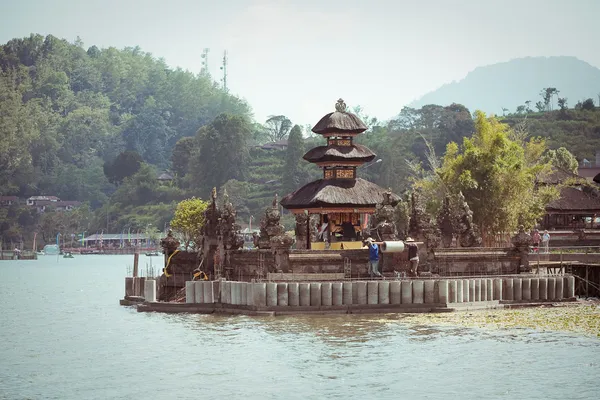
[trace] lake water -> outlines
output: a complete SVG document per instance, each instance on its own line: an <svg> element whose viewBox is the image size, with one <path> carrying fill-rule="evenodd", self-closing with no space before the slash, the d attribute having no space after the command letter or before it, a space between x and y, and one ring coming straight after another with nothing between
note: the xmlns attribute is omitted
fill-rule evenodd
<svg viewBox="0 0 600 400"><path fill-rule="evenodd" d="M525 330L496 331L403 324L401 316L387 315L377 316L263 317L194 315L143 314L117 304L123 296L126 267L133 263L133 256L90 256L67 259L45 256L36 261L0 261L0 399L404 399L596 399L600 397L600 339ZM141 255L141 270L150 258Z"/></svg>

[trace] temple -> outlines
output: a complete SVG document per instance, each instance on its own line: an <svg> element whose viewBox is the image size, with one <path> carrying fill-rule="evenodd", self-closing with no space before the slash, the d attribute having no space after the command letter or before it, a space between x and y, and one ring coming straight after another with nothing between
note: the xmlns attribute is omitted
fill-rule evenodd
<svg viewBox="0 0 600 400"><path fill-rule="evenodd" d="M362 247L361 237L368 234L370 216L376 212L376 205L386 197L393 207L401 200L398 196L375 184L357 176L359 167L374 160L376 156L368 147L354 143L354 138L368 129L365 124L354 114L347 111L345 102L341 98L335 105L336 111L326 115L311 129L315 133L321 135L327 140L327 144L310 149L303 157L306 161L315 164L323 170L322 179L311 182L284 197L281 202L282 206L296 215L297 225L297 237L296 248L318 250L327 249L358 249ZM316 220L317 233L311 231L311 227L315 227L314 223L308 222Z"/></svg>

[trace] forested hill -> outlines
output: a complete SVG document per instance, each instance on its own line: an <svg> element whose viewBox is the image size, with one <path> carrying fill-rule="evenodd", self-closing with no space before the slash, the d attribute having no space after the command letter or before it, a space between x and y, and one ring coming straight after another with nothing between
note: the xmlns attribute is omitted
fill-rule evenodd
<svg viewBox="0 0 600 400"><path fill-rule="evenodd" d="M251 117L250 107L243 101L224 92L210 77L168 67L164 61L142 51L138 47L119 50L114 48L100 49L95 46L85 48L81 42L70 43L50 35L32 35L28 38L11 40L0 48L0 193L23 197L43 193L69 199L101 204L106 200L110 188L102 166L126 149L137 152L145 162L156 165L160 169L169 167L172 148L180 138L194 135L198 128L211 122L218 115L224 112L245 117Z"/></svg>
<svg viewBox="0 0 600 400"><path fill-rule="evenodd" d="M568 99L569 103L573 105L588 98L597 98L600 94L600 69L574 57L528 57L476 68L462 80L444 85L438 89L425 95L409 106L417 108L429 104L436 104L445 105L453 103L460 103L472 110L479 109L488 113L503 114L503 109L513 112L519 106L530 100L532 110L537 102L541 100L540 92L541 88L553 87L560 89L559 96ZM553 98L555 109L557 99Z"/></svg>

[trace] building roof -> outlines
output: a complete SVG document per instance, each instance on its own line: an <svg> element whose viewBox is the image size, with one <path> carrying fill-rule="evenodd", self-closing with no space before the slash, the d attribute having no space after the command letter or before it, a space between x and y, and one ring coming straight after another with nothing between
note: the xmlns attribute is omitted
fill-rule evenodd
<svg viewBox="0 0 600 400"><path fill-rule="evenodd" d="M125 233L111 234L94 234L84 238L83 241L94 241L102 239L103 240L144 240L148 238L148 235L141 233L131 233L123 232Z"/></svg>
<svg viewBox="0 0 600 400"><path fill-rule="evenodd" d="M600 197L588 191L585 191L581 188L570 186L566 186L560 189L560 197L550 203L546 207L546 211L589 211L591 212L596 211L600 212Z"/></svg>
<svg viewBox="0 0 600 400"><path fill-rule="evenodd" d="M166 172L165 172L161 174L157 177L157 180L162 180L164 181L173 180L173 176Z"/></svg>
<svg viewBox="0 0 600 400"><path fill-rule="evenodd" d="M366 125L356 115L346 111L346 105L342 99L339 99L336 105L336 111L326 115L311 129L314 133L326 135L331 134L338 134L342 136L345 134L350 135L360 134L368 129Z"/></svg>
<svg viewBox="0 0 600 400"><path fill-rule="evenodd" d="M551 171L540 175L536 179L537 183L548 184L548 185L555 184L559 184L571 179L580 180L586 179L577 174L562 168L557 167L553 167Z"/></svg>
<svg viewBox="0 0 600 400"><path fill-rule="evenodd" d="M19 198L16 196L0 196L0 201L18 201Z"/></svg>
<svg viewBox="0 0 600 400"><path fill-rule="evenodd" d="M267 150L273 150L273 149L277 150L281 150L287 148L288 144L288 140L287 139L283 139L278 141L266 143L264 145L258 146L262 149Z"/></svg>
<svg viewBox="0 0 600 400"><path fill-rule="evenodd" d="M281 205L287 209L295 209L321 207L375 207L376 204L382 202L384 198L385 189L375 184L360 178L355 179L320 179L307 184L294 192L284 197L281 201ZM392 205L394 206L400 201L400 197L394 194L391 195Z"/></svg>
<svg viewBox="0 0 600 400"><path fill-rule="evenodd" d="M308 151L303 157L307 161L314 163L318 162L335 161L357 161L368 162L374 159L376 155L367 147L362 145L344 146L339 146L336 145L332 146L318 146Z"/></svg>
<svg viewBox="0 0 600 400"><path fill-rule="evenodd" d="M61 200L57 197L55 196L32 196L27 199L27 200L32 201L57 201Z"/></svg>

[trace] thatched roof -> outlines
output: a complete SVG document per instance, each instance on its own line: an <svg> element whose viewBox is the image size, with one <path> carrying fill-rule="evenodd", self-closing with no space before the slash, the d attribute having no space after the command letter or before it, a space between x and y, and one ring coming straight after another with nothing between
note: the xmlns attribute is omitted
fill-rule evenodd
<svg viewBox="0 0 600 400"><path fill-rule="evenodd" d="M376 155L367 147L362 145L344 146L339 146L318 146L308 151L303 157L307 161L315 163L317 162L336 161L357 161L368 162L374 159Z"/></svg>
<svg viewBox="0 0 600 400"><path fill-rule="evenodd" d="M355 179L331 179L327 180L321 179L310 183L283 198L280 204L287 209L292 209L318 207L351 207L355 206L360 207L373 207L384 200L385 189L375 184L360 178ZM394 194L391 195L392 205L394 206L400 201L400 197Z"/></svg>
<svg viewBox="0 0 600 400"><path fill-rule="evenodd" d="M546 211L600 211L600 197L580 188L570 186L566 186L560 189L560 197L550 203L546 207Z"/></svg>
<svg viewBox="0 0 600 400"><path fill-rule="evenodd" d="M562 183L568 180L585 180L582 177L570 171L563 169L559 167L553 167L551 171L540 175L536 178L536 182L542 184L553 185Z"/></svg>
<svg viewBox="0 0 600 400"><path fill-rule="evenodd" d="M360 134L368 129L364 123L356 115L346 111L346 105L341 98L336 104L336 111L325 115L312 129L313 132L319 134L331 134L333 133L342 135L346 134L350 135L355 134Z"/></svg>

